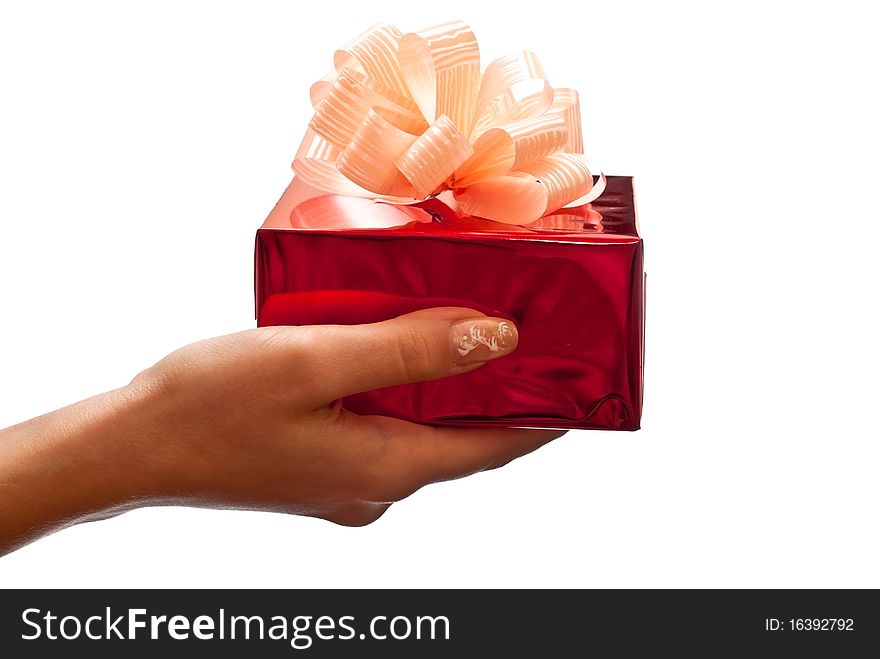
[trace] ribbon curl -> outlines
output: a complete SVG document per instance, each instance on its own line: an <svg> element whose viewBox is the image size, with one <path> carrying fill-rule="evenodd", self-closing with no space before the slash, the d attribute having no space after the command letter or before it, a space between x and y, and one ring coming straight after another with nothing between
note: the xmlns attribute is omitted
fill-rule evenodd
<svg viewBox="0 0 880 659"><path fill-rule="evenodd" d="M330 193L376 198L394 203L412 203L451 190L463 213L521 226L566 206L585 205L604 191L604 176L596 186L583 154L578 93L573 89L551 87L536 55L527 51L495 59L481 72L479 50L475 36L466 24L456 21L406 35L390 25L377 25L334 54L334 70L312 86L310 93L315 112L292 167L298 176L314 187Z"/></svg>

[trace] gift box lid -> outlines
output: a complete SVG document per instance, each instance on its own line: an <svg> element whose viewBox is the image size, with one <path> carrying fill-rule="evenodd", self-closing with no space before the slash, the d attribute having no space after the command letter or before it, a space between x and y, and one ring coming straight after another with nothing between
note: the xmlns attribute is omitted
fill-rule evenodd
<svg viewBox="0 0 880 659"><path fill-rule="evenodd" d="M441 235L445 237L478 235L482 238L541 240L590 243L631 243L639 240L632 176L608 176L606 189L600 197L589 204L572 208L563 208L527 226L509 225L473 217L460 216L440 198L408 206L394 205L368 199L325 194L294 178L260 229L312 232L375 233L414 236Z"/></svg>

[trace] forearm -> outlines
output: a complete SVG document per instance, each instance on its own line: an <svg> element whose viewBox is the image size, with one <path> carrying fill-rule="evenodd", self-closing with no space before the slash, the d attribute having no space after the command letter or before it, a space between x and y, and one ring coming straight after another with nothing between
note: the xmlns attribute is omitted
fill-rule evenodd
<svg viewBox="0 0 880 659"><path fill-rule="evenodd" d="M0 554L7 553L43 535L78 522L114 515L150 498L152 490L148 480L146 434L140 431L143 421L141 410L146 404L145 397L138 388L127 387L95 397L0 431Z"/></svg>

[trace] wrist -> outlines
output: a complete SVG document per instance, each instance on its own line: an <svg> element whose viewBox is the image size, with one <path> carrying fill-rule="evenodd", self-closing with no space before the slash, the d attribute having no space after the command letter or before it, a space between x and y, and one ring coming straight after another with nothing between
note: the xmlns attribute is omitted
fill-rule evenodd
<svg viewBox="0 0 880 659"><path fill-rule="evenodd" d="M148 452L148 434L142 433L145 410L149 408L149 394L136 387L126 387L101 395L12 427L0 432L0 481L4 486L0 495L0 552L13 549L41 535L79 522L111 516L151 502L155 493L153 469Z"/></svg>
<svg viewBox="0 0 880 659"><path fill-rule="evenodd" d="M77 430L68 443L67 450L82 457L83 486L93 493L91 500L98 510L111 509L117 512L154 503L162 490L161 455L161 436L156 423L158 395L152 388L144 387L134 383L83 402L90 408L83 428Z"/></svg>

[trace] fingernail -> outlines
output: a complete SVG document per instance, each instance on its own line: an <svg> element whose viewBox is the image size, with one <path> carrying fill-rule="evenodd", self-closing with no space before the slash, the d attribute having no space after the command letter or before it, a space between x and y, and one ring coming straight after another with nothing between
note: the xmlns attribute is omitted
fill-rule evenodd
<svg viewBox="0 0 880 659"><path fill-rule="evenodd" d="M453 346L455 362L460 365L464 365L480 363L506 355L514 350L518 341L518 332L516 327L512 322L498 318L480 317L457 321L451 325L450 333Z"/></svg>

